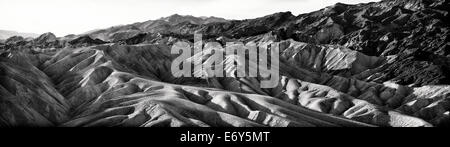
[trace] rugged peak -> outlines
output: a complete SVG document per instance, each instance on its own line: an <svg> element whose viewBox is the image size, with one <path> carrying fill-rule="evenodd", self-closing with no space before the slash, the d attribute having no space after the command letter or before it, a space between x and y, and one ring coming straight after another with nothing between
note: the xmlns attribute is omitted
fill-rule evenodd
<svg viewBox="0 0 450 147"><path fill-rule="evenodd" d="M74 34L70 34L63 37L68 38L73 38L77 36Z"/></svg>
<svg viewBox="0 0 450 147"><path fill-rule="evenodd" d="M39 37L33 40L37 43L44 43L55 42L57 39L56 35L52 34L54 33L48 32L46 33L45 33L39 36Z"/></svg>

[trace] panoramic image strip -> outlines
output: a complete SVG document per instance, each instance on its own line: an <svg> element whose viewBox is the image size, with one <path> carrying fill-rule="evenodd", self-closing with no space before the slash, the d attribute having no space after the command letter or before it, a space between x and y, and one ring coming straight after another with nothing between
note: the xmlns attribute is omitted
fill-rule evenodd
<svg viewBox="0 0 450 147"><path fill-rule="evenodd" d="M234 127L242 128L257 127L450 127L450 61L448 13L449 0L208 0L0 0L0 12L2 16L0 23L0 128L31 127ZM269 141L276 133L268 131L204 134L190 130L177 135L180 142L202 141L206 144L212 144L218 140Z"/></svg>

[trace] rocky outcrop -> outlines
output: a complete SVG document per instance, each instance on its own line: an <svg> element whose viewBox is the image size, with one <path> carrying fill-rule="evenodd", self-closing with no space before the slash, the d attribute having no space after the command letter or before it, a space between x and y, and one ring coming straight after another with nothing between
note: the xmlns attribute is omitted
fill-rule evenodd
<svg viewBox="0 0 450 147"><path fill-rule="evenodd" d="M263 36L268 33L272 33L280 40L293 39L297 41L308 43L342 45L370 56L397 56L396 61L386 67L387 69L377 74L376 82L393 81L400 84L417 86L446 84L450 84L449 77L446 73L449 69L448 59L450 56L447 50L448 34L449 27L445 21L449 12L445 9L449 4L448 0L415 0L411 1L405 0L384 0L379 2L366 4L350 5L339 3L314 12L294 16L289 12L284 12L253 19L243 20L224 20L212 23L197 22L195 18L175 15L157 20L116 27L91 33L92 36L103 36L99 38L114 42L118 42L136 37L145 33L180 34L177 36L191 35L197 32L215 38L225 37L240 40L255 39L254 36ZM422 54L441 57L446 62L436 62L432 59L427 57L421 57ZM137 43L132 41L131 45Z"/></svg>
<svg viewBox="0 0 450 147"><path fill-rule="evenodd" d="M79 37L69 41L68 43L72 46L76 47L89 46L103 44L107 43L102 40L98 39L94 39L88 36L81 36Z"/></svg>
<svg viewBox="0 0 450 147"><path fill-rule="evenodd" d="M130 38L138 34L145 33L173 33L177 32L179 34L184 34L191 33L194 29L196 27L200 25L206 25L224 22L227 23L228 21L222 18L212 17L204 17L184 16L175 14L168 17L164 17L156 20L150 20L145 22L141 22L128 25L119 26L113 27L106 29L97 30L86 33L93 38L96 38L107 41L114 42L125 40Z"/></svg>

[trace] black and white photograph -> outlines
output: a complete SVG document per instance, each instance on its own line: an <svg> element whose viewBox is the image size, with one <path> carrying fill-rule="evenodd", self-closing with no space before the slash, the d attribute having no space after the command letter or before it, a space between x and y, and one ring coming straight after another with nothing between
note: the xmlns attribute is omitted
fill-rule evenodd
<svg viewBox="0 0 450 147"><path fill-rule="evenodd" d="M0 0L0 130L7 128L165 128L301 128L345 128L450 127L450 65L448 0ZM188 129L171 140L183 142L201 142L211 144L218 140L227 141L268 142L276 133L268 131L241 131L204 134Z"/></svg>

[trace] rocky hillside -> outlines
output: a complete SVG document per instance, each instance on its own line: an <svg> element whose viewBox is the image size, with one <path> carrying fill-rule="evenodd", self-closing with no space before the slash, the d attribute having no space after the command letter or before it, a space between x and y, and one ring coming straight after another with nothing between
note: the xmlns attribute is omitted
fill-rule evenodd
<svg viewBox="0 0 450 147"><path fill-rule="evenodd" d="M173 126L223 126L246 127L266 126L273 127L350 126L422 127L450 125L450 83L449 79L450 59L447 36L449 27L446 22L448 15L447 8L450 3L446 0L385 0L380 2L354 5L338 4L313 12L296 16L287 11L249 20L227 20L213 17L205 18L175 15L161 19L98 30L79 35L71 35L59 38L48 32L35 39L26 39L22 37L12 37L0 44L0 126ZM177 78L170 74L171 63L178 56L169 52L176 41L193 41L193 33L202 33L204 39L221 43L236 41L261 45L280 42L279 83L276 88L259 88L263 77L191 78ZM205 44L205 51L194 56L201 56L205 65L215 60L212 52L227 52L222 48ZM233 59L246 57L226 56L220 66L234 65ZM235 75L237 68L226 69L226 75ZM192 71L194 75L209 71ZM263 47L258 50L270 50Z"/></svg>
<svg viewBox="0 0 450 147"><path fill-rule="evenodd" d="M191 30L189 26L203 25L207 25L212 23L229 22L223 18L211 17L204 17L184 16L175 14L170 16L161 18L156 20L151 20L144 22L127 25L112 27L107 29L103 29L90 32L86 34L92 37L92 38L96 38L107 41L112 41L116 42L121 40L125 40L145 32L150 33L163 33L172 32L175 30L183 30L187 31L187 29Z"/></svg>

